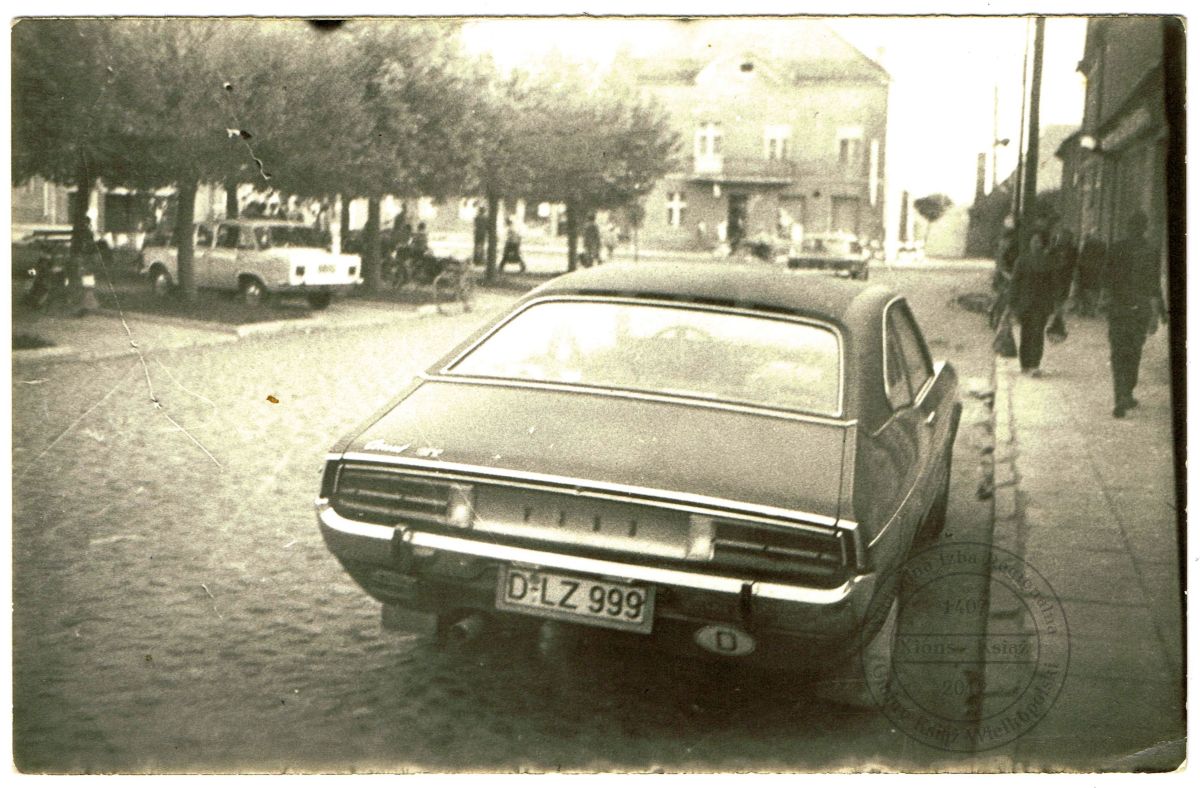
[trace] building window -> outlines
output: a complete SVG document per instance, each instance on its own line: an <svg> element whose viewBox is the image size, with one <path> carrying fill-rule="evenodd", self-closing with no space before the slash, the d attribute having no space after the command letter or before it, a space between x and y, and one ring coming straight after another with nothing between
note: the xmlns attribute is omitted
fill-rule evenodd
<svg viewBox="0 0 1200 788"><path fill-rule="evenodd" d="M688 204L684 201L682 193L678 192L670 192L667 204L667 223L672 227L680 227L683 223L685 212Z"/></svg>
<svg viewBox="0 0 1200 788"><path fill-rule="evenodd" d="M712 122L707 122L699 125L695 133L694 145L696 158L712 157L721 155L722 131L720 124Z"/></svg>
<svg viewBox="0 0 1200 788"><path fill-rule="evenodd" d="M786 125L767 125L764 130L764 150L767 160L787 160L789 156L789 147L791 126Z"/></svg>
<svg viewBox="0 0 1200 788"><path fill-rule="evenodd" d="M864 166L865 161L864 152L863 131L861 127L844 127L837 130L837 152L839 164L848 172L859 172Z"/></svg>

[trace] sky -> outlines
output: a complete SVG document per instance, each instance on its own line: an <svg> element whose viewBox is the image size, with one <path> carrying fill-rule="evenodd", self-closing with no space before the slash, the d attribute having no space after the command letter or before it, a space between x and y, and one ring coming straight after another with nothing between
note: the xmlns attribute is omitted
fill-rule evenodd
<svg viewBox="0 0 1200 788"><path fill-rule="evenodd" d="M1015 166L1020 114L1021 76L1028 25L1024 18L840 18L830 20L831 27L863 52L880 60L893 76L888 146L890 183L918 195L942 191L960 204L973 199L977 153L988 150L993 138L993 85L999 85L999 138L1011 138L1011 145L997 149L1001 179ZM637 54L655 52L665 22L642 20L501 20L471 22L463 34L471 50L490 52L500 64L513 65L534 59L556 47L570 57L605 65L620 46L628 44ZM1082 116L1083 81L1074 68L1081 57L1086 21L1082 18L1051 18L1046 24L1041 124L1078 124Z"/></svg>

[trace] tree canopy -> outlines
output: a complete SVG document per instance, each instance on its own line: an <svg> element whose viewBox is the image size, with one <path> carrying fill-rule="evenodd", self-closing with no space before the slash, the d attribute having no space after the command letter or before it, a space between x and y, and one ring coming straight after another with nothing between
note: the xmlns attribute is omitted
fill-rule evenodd
<svg viewBox="0 0 1200 788"><path fill-rule="evenodd" d="M458 22L442 20L357 20L329 26L294 20L156 18L21 20L13 29L13 179L18 183L37 175L86 190L97 178L112 186L177 189L181 286L190 292L191 217L198 183L250 184L304 197L366 197L370 202L364 276L376 269L369 261L383 195L446 197L474 193L493 199L522 197L567 204L572 252L581 215L596 208L618 208L644 194L673 166L678 142L661 110L615 79L599 80L561 59L536 73L505 74L459 50Z"/></svg>

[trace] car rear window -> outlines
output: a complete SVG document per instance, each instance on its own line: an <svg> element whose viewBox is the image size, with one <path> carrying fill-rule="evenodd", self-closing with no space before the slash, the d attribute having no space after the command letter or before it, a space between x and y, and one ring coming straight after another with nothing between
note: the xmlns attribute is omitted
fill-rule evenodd
<svg viewBox="0 0 1200 788"><path fill-rule="evenodd" d="M839 414L842 370L838 335L828 326L773 317L693 308L619 302L551 301L531 305L504 324L448 369L451 374L605 387L694 397L830 415Z"/></svg>

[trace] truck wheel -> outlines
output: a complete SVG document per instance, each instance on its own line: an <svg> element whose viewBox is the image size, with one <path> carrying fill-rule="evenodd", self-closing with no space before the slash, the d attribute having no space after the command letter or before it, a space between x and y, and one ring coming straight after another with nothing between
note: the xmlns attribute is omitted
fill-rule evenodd
<svg viewBox="0 0 1200 788"><path fill-rule="evenodd" d="M239 287L239 294L243 303L249 306L254 306L265 305L268 301L268 295L261 281L252 277L246 277L241 280Z"/></svg>
<svg viewBox="0 0 1200 788"><path fill-rule="evenodd" d="M331 293L325 292L307 293L306 298L309 307L315 310L322 310L328 307L331 303L333 297Z"/></svg>
<svg viewBox="0 0 1200 788"><path fill-rule="evenodd" d="M151 292L157 298L166 298L171 292L174 285L170 275L163 265L153 265L150 270L149 277Z"/></svg>

